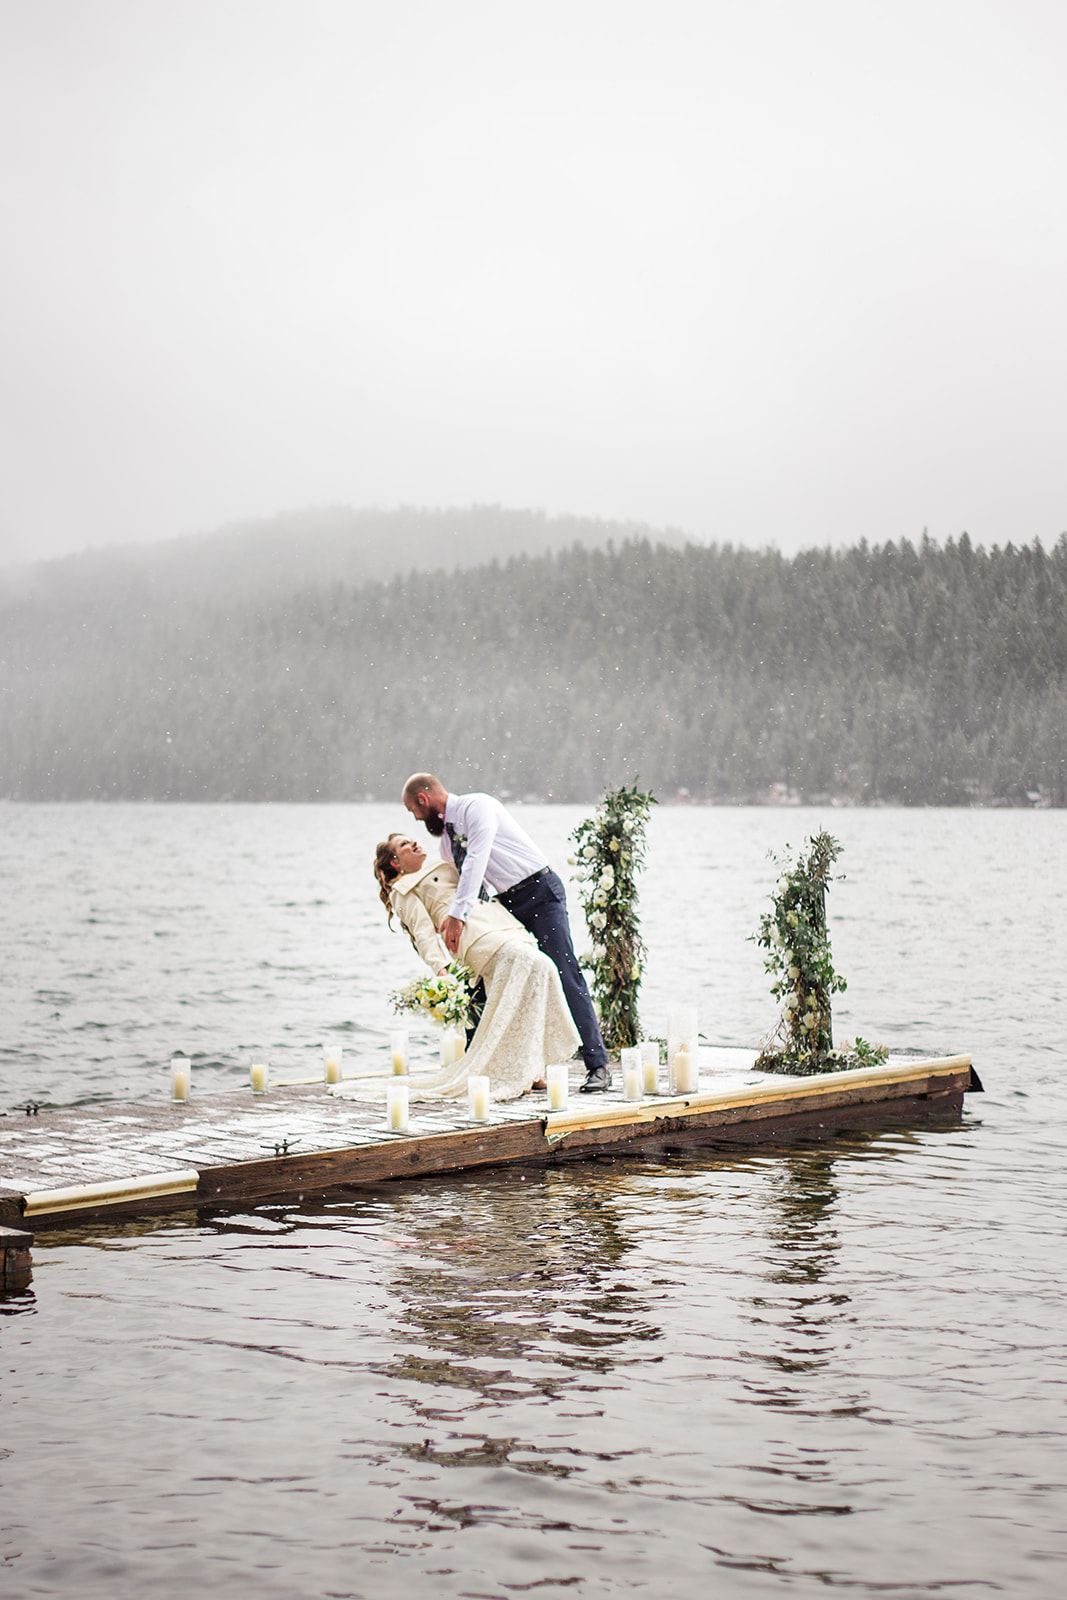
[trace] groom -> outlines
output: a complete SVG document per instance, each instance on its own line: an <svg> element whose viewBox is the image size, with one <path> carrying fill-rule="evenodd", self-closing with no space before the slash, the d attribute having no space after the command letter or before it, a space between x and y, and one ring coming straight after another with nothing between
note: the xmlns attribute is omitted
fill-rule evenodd
<svg viewBox="0 0 1067 1600"><path fill-rule="evenodd" d="M605 1092L610 1086L607 1055L589 992L574 952L567 915L564 885L534 843L497 800L487 794L449 795L436 775L416 772L405 784L401 796L406 809L441 841L441 857L454 863L461 875L450 913L440 931L448 950L455 955L464 923L478 897L487 898L482 880L495 890L499 901L534 935L540 948L558 968L566 1001L581 1038L581 1055L588 1072L580 1093Z"/></svg>

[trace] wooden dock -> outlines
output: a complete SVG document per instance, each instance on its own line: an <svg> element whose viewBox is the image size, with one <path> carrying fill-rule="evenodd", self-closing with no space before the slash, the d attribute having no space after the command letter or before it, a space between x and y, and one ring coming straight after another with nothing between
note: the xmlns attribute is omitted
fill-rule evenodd
<svg viewBox="0 0 1067 1600"><path fill-rule="evenodd" d="M887 1065L803 1079L757 1074L750 1069L706 1071L699 1092L626 1102L619 1091L585 1098L574 1093L583 1071L575 1064L569 1110L550 1113L544 1095L533 1094L509 1105L491 1106L488 1121L471 1122L465 1102L412 1101L409 1133L389 1132L383 1106L331 1093L322 1083L281 1086L262 1096L244 1090L196 1095L182 1104L166 1099L31 1113L11 1112L0 1118L0 1228L22 1234L10 1250L26 1249L25 1232L95 1220L200 1208L222 1209L280 1200L311 1200L345 1187L502 1165L539 1163L690 1146L753 1146L773 1140L818 1136L841 1128L905 1122L960 1113L964 1092L980 1086L967 1055L926 1059L892 1058Z"/></svg>

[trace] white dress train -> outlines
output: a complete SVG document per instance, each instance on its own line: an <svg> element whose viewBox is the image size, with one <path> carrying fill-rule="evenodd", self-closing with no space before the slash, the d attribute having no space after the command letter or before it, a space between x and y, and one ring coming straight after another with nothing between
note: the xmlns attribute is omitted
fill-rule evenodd
<svg viewBox="0 0 1067 1600"><path fill-rule="evenodd" d="M569 1060L580 1039L566 1006L557 968L536 946L517 940L504 943L487 961L481 974L486 984L487 1000L470 1048L459 1061L427 1077L411 1075L411 1098L456 1098L465 1094L468 1075L488 1075L492 1100L509 1101L528 1091L535 1080L544 1076L547 1064Z"/></svg>

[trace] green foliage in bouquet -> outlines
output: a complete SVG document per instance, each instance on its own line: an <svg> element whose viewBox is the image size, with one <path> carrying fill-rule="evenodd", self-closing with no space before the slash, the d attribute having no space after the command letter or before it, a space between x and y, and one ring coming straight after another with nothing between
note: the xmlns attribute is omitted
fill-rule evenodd
<svg viewBox="0 0 1067 1600"><path fill-rule="evenodd" d="M584 820L570 836L577 847L571 862L593 944L593 952L581 962L592 972L592 991L605 1044L612 1052L639 1042L638 997L644 961L644 948L638 932L636 874L646 854L645 831L653 794L639 792L635 786L606 792L593 817Z"/></svg>
<svg viewBox="0 0 1067 1600"><path fill-rule="evenodd" d="M414 980L390 996L394 1010L398 1012L408 1011L423 1014L443 1027L465 1030L470 1024L473 997L476 980L470 969L457 960L452 960L443 973Z"/></svg>
<svg viewBox="0 0 1067 1600"><path fill-rule="evenodd" d="M764 964L773 981L771 991L783 1007L772 1041L764 1048L755 1064L757 1070L802 1076L882 1063L889 1055L885 1047L873 1047L858 1037L850 1047L833 1048L831 996L847 989L846 981L833 968L826 923L825 896L832 878L831 868L841 849L839 842L823 831L807 840L807 852L793 865L772 855L780 870L771 911L761 917L759 934L751 936L767 953Z"/></svg>

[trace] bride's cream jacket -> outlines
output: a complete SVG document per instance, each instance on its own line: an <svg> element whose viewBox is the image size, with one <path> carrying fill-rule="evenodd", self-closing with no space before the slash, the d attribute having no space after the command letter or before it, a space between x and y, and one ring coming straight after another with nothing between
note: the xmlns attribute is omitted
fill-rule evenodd
<svg viewBox="0 0 1067 1600"><path fill-rule="evenodd" d="M394 881L390 893L393 908L402 924L411 935L422 959L436 973L452 959L438 932L453 902L459 875L451 863L428 861L419 871L401 876ZM476 902L462 930L457 955L476 975L480 975L503 944L516 940L532 945L537 942L508 911L495 900Z"/></svg>

